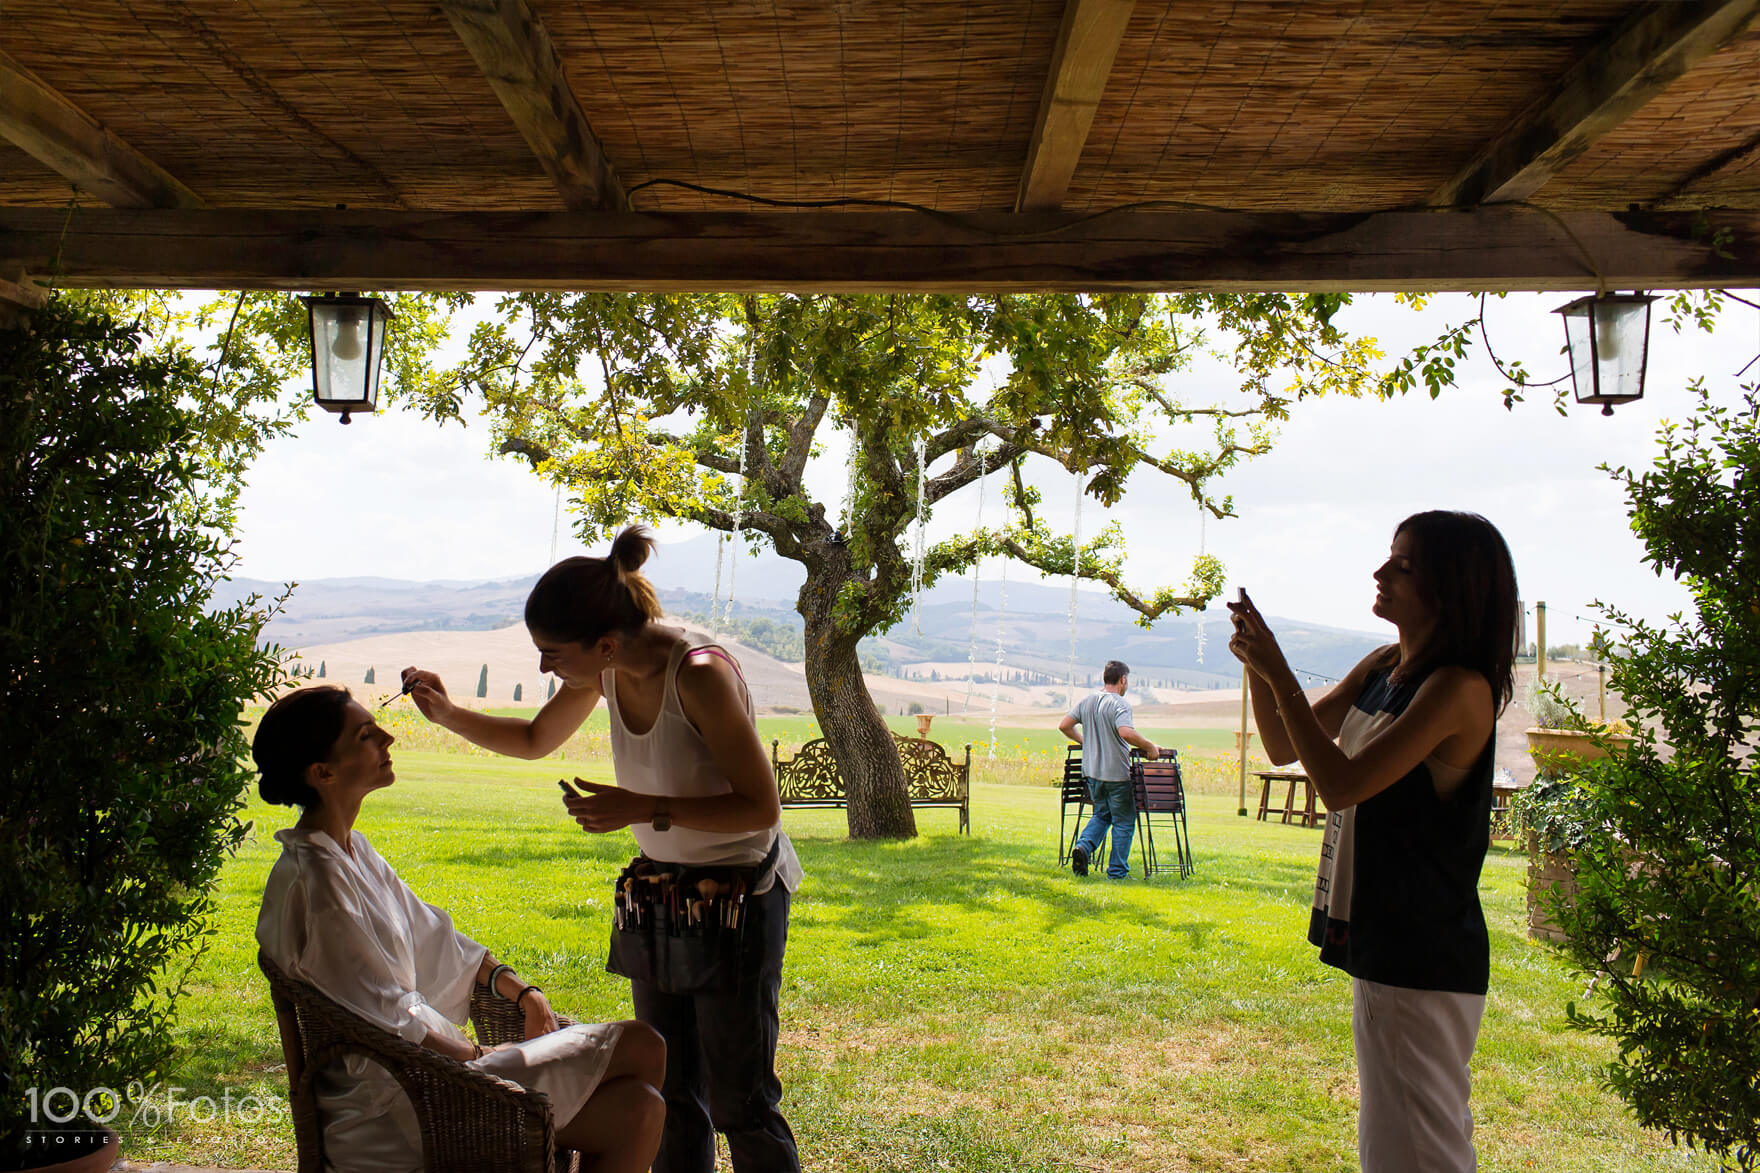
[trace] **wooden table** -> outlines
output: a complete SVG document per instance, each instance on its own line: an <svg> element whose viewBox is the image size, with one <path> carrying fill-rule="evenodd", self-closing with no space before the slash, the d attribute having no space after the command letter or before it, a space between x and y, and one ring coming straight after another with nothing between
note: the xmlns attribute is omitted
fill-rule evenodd
<svg viewBox="0 0 1760 1173"><path fill-rule="evenodd" d="M1510 830L1508 816L1510 802L1512 798L1526 788L1525 784L1512 782L1500 783L1493 781L1493 801L1490 816L1490 839L1493 843L1500 839L1513 840L1517 837Z"/></svg>
<svg viewBox="0 0 1760 1173"><path fill-rule="evenodd" d="M1266 821L1269 814L1279 814L1281 823L1288 824L1293 814L1303 827L1318 826L1325 816L1317 811L1317 795L1311 780L1304 772L1271 770L1254 772L1262 781L1261 797L1257 817L1261 821ZM1271 786L1279 782L1287 783L1286 799L1280 808L1270 806ZM1294 803L1297 784L1305 788L1304 804L1298 809Z"/></svg>

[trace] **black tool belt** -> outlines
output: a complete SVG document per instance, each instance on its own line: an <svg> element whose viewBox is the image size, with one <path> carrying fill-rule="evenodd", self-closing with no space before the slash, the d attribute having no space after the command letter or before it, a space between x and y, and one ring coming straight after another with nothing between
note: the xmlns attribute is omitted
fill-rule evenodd
<svg viewBox="0 0 1760 1173"><path fill-rule="evenodd" d="M672 994L730 992L738 987L745 927L755 888L773 877L781 839L780 832L764 860L755 866L690 866L656 861L638 854L617 878L607 970Z"/></svg>

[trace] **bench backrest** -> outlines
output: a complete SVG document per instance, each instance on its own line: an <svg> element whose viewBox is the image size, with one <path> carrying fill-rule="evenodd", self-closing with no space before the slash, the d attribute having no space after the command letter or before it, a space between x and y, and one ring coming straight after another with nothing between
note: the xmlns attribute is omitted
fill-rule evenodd
<svg viewBox="0 0 1760 1173"><path fill-rule="evenodd" d="M895 734L894 738L900 753L910 798L917 801L962 801L969 791L969 746L966 763L953 763L940 743ZM829 743L821 738L807 741L790 760L782 761L773 743L773 760L781 801L785 804L792 802L835 800L847 797Z"/></svg>
<svg viewBox="0 0 1760 1173"><path fill-rule="evenodd" d="M844 797L843 784L834 758L827 742L823 738L807 742L787 763L775 758L776 751L773 745L773 756L780 797L783 803L797 801L836 800Z"/></svg>

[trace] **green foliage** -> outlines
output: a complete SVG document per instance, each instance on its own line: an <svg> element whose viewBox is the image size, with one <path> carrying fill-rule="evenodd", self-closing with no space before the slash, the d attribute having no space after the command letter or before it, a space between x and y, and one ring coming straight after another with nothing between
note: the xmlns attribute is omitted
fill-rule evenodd
<svg viewBox="0 0 1760 1173"><path fill-rule="evenodd" d="M1557 775L1542 774L1510 800L1509 825L1511 832L1519 841L1532 843L1539 852L1546 854L1567 853L1583 846L1595 829L1594 821L1600 813L1577 773ZM1594 769L1592 763L1583 769Z"/></svg>
<svg viewBox="0 0 1760 1173"><path fill-rule="evenodd" d="M246 830L237 817L251 775L239 718L242 706L280 680L278 649L256 646L267 611L252 601L211 615L203 610L213 584L232 564L223 524L231 512L224 475L230 440L182 405L196 397L201 373L187 356L141 349L143 333L56 298L22 329L0 330L0 604L0 762L0 870L8 885L0 920L0 1165L17 1160L28 1121L27 1089L124 1087L164 1072L176 999L208 932L213 879Z"/></svg>
<svg viewBox="0 0 1760 1173"><path fill-rule="evenodd" d="M523 697L523 683L515 683L512 699L515 703L522 701Z"/></svg>
<svg viewBox="0 0 1760 1173"><path fill-rule="evenodd" d="M372 684L376 683L375 676L375 667L369 666L366 671L363 678L363 683L368 684Z"/></svg>
<svg viewBox="0 0 1760 1173"><path fill-rule="evenodd" d="M798 623L780 622L761 616L748 620L737 618L720 618L698 613L688 613L682 617L709 630L719 631L784 662L799 663L805 659L804 628Z"/></svg>
<svg viewBox="0 0 1760 1173"><path fill-rule="evenodd" d="M321 659L317 672L317 678L322 679L326 677L326 662Z"/></svg>
<svg viewBox="0 0 1760 1173"><path fill-rule="evenodd" d="M744 536L829 577L838 630L847 639L892 626L900 618L912 585L905 534L918 512L914 443L923 437L936 472L924 487L923 511L985 474L1009 481L1007 524L937 542L926 553L924 585L991 555L1003 554L1053 574L1071 570L1105 583L1149 621L1169 610L1201 606L1219 591L1224 569L1214 558L1198 557L1184 587L1134 592L1122 583L1123 537L1112 525L1087 538L1081 549L1043 524L1019 464L1031 455L1086 474L1086 493L1103 507L1118 503L1130 474L1144 467L1176 480L1199 508L1230 517L1233 503L1208 492L1212 479L1269 448L1292 403L1315 394L1392 394L1404 388L1398 371L1377 374L1375 340L1348 336L1334 323L1346 295L1000 295L996 296L580 295L538 293L507 296L477 332L451 383L483 396L503 451L524 455L546 476L573 491L583 537L592 541L640 516L676 517ZM837 517L834 502L812 501L801 473L830 425L854 437L853 525ZM1179 377L1207 352L1231 366L1240 380L1233 390L1183 385ZM457 415L456 398L428 403L434 414ZM1426 375L1437 387L1453 381L1450 367Z"/></svg>
<svg viewBox="0 0 1760 1173"><path fill-rule="evenodd" d="M481 668L475 694L478 698L485 698L487 695L488 683L488 667L486 663Z"/></svg>
<svg viewBox="0 0 1760 1173"><path fill-rule="evenodd" d="M1579 888L1574 907L1560 911L1571 958L1585 973L1612 967L1594 1003L1569 1009L1573 1026L1617 1039L1619 1055L1605 1077L1641 1121L1749 1171L1760 1167L1760 761L1754 749L1760 737L1760 395L1747 386L1739 410L1716 406L1696 383L1697 410L1685 425L1663 425L1659 458L1649 470L1609 469L1624 485L1633 530L1645 544L1647 562L1685 583L1693 597L1693 610L1655 627L1603 606L1607 618L1627 628L1624 644L1610 652L1610 686L1626 699L1636 732L1630 748L1584 774L1589 832L1574 854ZM1638 956L1648 961L1641 979L1631 971Z"/></svg>

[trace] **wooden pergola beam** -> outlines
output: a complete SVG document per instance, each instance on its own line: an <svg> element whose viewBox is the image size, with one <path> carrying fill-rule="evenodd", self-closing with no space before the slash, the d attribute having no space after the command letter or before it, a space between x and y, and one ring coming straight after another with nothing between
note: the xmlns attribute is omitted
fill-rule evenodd
<svg viewBox="0 0 1760 1173"><path fill-rule="evenodd" d="M204 201L174 177L107 129L4 52L0 52L0 137L4 137L79 187L116 207L202 208Z"/></svg>
<svg viewBox="0 0 1760 1173"><path fill-rule="evenodd" d="M1553 216L1519 208L1486 207L1472 211L1276 214L1138 211L1091 217L1063 213L930 215L909 212L595 213L433 213L339 210L173 212L43 208L0 209L0 259L56 285L172 288L653 291L896 291L900 292L1178 290L1571 290L1597 287L1678 288L1760 285L1760 212L1566 212Z"/></svg>
<svg viewBox="0 0 1760 1173"><path fill-rule="evenodd" d="M1693 66L1744 30L1760 7L1760 0L1666 0L1643 6L1565 74L1557 88L1518 117L1474 159L1430 197L1430 204L1462 206L1525 200L1599 138L1637 111Z"/></svg>
<svg viewBox="0 0 1760 1173"><path fill-rule="evenodd" d="M1068 0L1044 88L1014 208L1017 212L1057 210L1065 199L1133 9L1135 0Z"/></svg>
<svg viewBox="0 0 1760 1173"><path fill-rule="evenodd" d="M628 209L627 195L570 86L547 29L524 0L441 0L440 6L568 207L577 211L622 211Z"/></svg>

